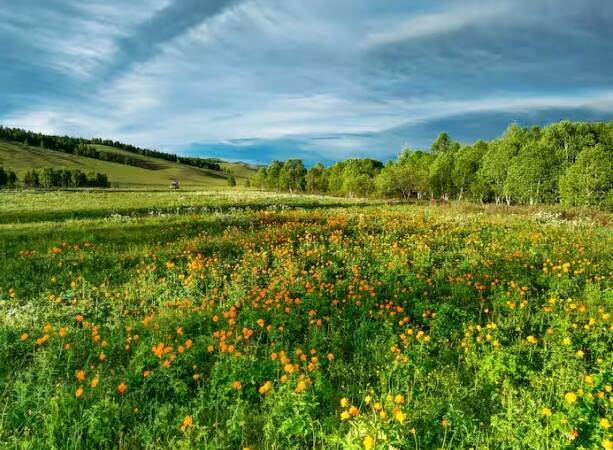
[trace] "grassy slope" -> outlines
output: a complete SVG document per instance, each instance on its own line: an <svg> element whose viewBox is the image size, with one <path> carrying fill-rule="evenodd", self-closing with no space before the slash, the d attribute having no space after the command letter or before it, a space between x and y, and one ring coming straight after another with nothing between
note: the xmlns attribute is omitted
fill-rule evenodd
<svg viewBox="0 0 613 450"><path fill-rule="evenodd" d="M171 162L155 158L151 158L130 153L119 149L97 145L99 149L128 156L132 159L141 159L147 162L153 169L147 169L88 158L36 147L25 147L21 145L0 140L0 165L16 171L20 179L27 170L36 168L51 167L77 168L85 172L97 172L106 173L114 186L134 188L167 188L170 180L177 179L183 188L197 188L221 186L226 186L226 175L222 173ZM223 165L233 171L239 180L243 180L255 172L244 165L228 163Z"/></svg>

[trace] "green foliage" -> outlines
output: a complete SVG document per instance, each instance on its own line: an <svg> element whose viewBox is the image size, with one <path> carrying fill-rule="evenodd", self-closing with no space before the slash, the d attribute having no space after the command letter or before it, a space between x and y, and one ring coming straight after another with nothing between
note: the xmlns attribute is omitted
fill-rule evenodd
<svg viewBox="0 0 613 450"><path fill-rule="evenodd" d="M600 145L586 149L579 154L575 163L567 168L560 180L561 203L567 206L596 206L613 208L613 152Z"/></svg>
<svg viewBox="0 0 613 450"><path fill-rule="evenodd" d="M611 214L594 212L591 220L557 218L552 207L516 207L510 215L504 207L453 204L442 209L425 205L381 205L374 201L231 190L215 193L73 191L0 193L0 401L0 447L12 448L347 449L593 449L610 447L613 388L612 320L613 280Z"/></svg>
<svg viewBox="0 0 613 450"><path fill-rule="evenodd" d="M227 183L229 187L235 187L236 185L236 181L235 177L231 174L227 176Z"/></svg>
<svg viewBox="0 0 613 450"><path fill-rule="evenodd" d="M327 168L318 163L308 170L304 182L291 186L282 162L274 161L268 169L262 169L254 179L254 186L284 191L305 189L309 192L351 197L356 196L367 197L375 195L386 198L423 199L427 197L448 200L453 198L487 202L516 204L559 203L561 196L565 205L607 206L610 202L612 185L608 182L611 166L605 163L590 185L586 184L587 163L579 157L589 149L600 148L607 155L598 157L609 162L613 144L613 123L587 123L563 121L543 128L537 127L524 128L512 123L500 138L487 142L480 140L470 145L462 145L454 140L446 133L441 133L433 143L429 153L404 149L395 161L389 161L385 164L369 159L352 158L338 162Z"/></svg>

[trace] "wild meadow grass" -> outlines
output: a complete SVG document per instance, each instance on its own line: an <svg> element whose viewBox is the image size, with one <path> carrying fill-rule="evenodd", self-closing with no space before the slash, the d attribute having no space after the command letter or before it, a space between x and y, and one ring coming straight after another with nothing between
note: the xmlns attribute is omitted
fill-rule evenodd
<svg viewBox="0 0 613 450"><path fill-rule="evenodd" d="M388 204L307 196L273 195L247 191L230 193L0 193L0 448L20 448L401 449L611 449L613 412L613 347L611 309L613 301L613 234L608 213L566 214L553 210Z"/></svg>

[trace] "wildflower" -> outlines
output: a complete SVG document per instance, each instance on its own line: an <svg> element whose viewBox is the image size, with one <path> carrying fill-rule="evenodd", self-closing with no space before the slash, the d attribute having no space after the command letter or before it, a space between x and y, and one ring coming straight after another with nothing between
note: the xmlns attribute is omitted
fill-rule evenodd
<svg viewBox="0 0 613 450"><path fill-rule="evenodd" d="M546 407L545 406L542 410L542 415L545 417L550 417L552 414L552 412L550 408Z"/></svg>
<svg viewBox="0 0 613 450"><path fill-rule="evenodd" d="M22 333L20 337L21 342L22 341L26 341L27 340L29 336L28 333Z"/></svg>
<svg viewBox="0 0 613 450"><path fill-rule="evenodd" d="M538 343L538 339L535 337L531 335L526 338L527 342L533 345L536 345Z"/></svg>
<svg viewBox="0 0 613 450"><path fill-rule="evenodd" d="M80 398L82 397L84 393L84 389L81 387L79 387L75 392L75 396L76 398Z"/></svg>
<svg viewBox="0 0 613 450"><path fill-rule="evenodd" d="M187 415L183 420L181 426L181 431L185 432L193 423L193 419L192 416Z"/></svg>
<svg viewBox="0 0 613 450"><path fill-rule="evenodd" d="M85 371L81 369L82 370L77 371L75 375L75 376L79 381L83 381L86 377Z"/></svg>
<svg viewBox="0 0 613 450"><path fill-rule="evenodd" d="M582 359L584 356L584 352L582 350L578 350L575 354L577 358Z"/></svg>
<svg viewBox="0 0 613 450"><path fill-rule="evenodd" d="M403 424L406 419L406 417L405 413L399 408L397 407L393 409L394 418L399 422Z"/></svg>
<svg viewBox="0 0 613 450"><path fill-rule="evenodd" d="M295 393L301 393L305 391L307 387L307 383L305 381L301 380L297 383L295 390Z"/></svg>
<svg viewBox="0 0 613 450"><path fill-rule="evenodd" d="M367 395L364 400L366 404L370 404L372 400L372 396L368 395Z"/></svg>
<svg viewBox="0 0 613 450"><path fill-rule="evenodd" d="M349 403L349 400L346 398L342 398L340 401L340 403L341 407L345 408L348 407Z"/></svg>
<svg viewBox="0 0 613 450"><path fill-rule="evenodd" d="M242 383L238 380L237 380L232 383L232 388L236 390L238 390L242 389Z"/></svg>
<svg viewBox="0 0 613 450"><path fill-rule="evenodd" d="M266 381L258 390L258 392L262 395L266 395L272 388L273 387L272 382L268 381Z"/></svg>
<svg viewBox="0 0 613 450"><path fill-rule="evenodd" d="M594 377L590 375L586 375L584 378L585 383L588 385L592 386L594 383Z"/></svg>
<svg viewBox="0 0 613 450"><path fill-rule="evenodd" d="M441 425L445 428L446 428L450 425L450 421L446 418L443 418L442 422L441 420Z"/></svg>
<svg viewBox="0 0 613 450"><path fill-rule="evenodd" d="M394 397L394 402L397 404L403 404L405 401L404 395L398 394Z"/></svg>
<svg viewBox="0 0 613 450"><path fill-rule="evenodd" d="M606 438L604 439L603 439L601 443L602 447L606 450L613 450L613 441L610 440Z"/></svg>
<svg viewBox="0 0 613 450"><path fill-rule="evenodd" d="M357 407L353 406L352 405L349 409L349 413L354 417L358 416L359 414L359 409Z"/></svg>
<svg viewBox="0 0 613 450"><path fill-rule="evenodd" d="M99 379L96 375L95 379L94 377L90 383L90 385L93 389L94 388L98 385L99 381Z"/></svg>
<svg viewBox="0 0 613 450"><path fill-rule="evenodd" d="M371 450L373 449L375 445L374 440L371 436L366 436L363 441L363 445L365 450Z"/></svg>
<svg viewBox="0 0 613 450"><path fill-rule="evenodd" d="M599 422L599 426L603 429L608 430L611 426L611 425L610 421L606 418L601 418Z"/></svg>
<svg viewBox="0 0 613 450"><path fill-rule="evenodd" d="M124 382L122 382L118 385L117 390L120 395L123 395L126 391L128 387Z"/></svg>
<svg viewBox="0 0 613 450"><path fill-rule="evenodd" d="M572 405L577 402L577 395L573 392L569 392L565 394L564 398L567 404Z"/></svg>
<svg viewBox="0 0 613 450"><path fill-rule="evenodd" d="M345 421L350 419L351 417L351 413L350 415L349 411L345 410L346 411L342 411L340 415L341 420Z"/></svg>

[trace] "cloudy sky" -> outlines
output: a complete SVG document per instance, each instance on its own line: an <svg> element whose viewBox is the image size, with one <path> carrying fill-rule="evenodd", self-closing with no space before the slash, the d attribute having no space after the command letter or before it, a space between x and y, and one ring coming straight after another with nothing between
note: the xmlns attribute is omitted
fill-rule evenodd
<svg viewBox="0 0 613 450"><path fill-rule="evenodd" d="M464 142L499 135L510 121L541 124L562 119L613 120L613 2L609 0L133 0L7 0L0 3L0 124L56 134L103 137L179 153L263 162L276 158L300 157L310 162L320 160L328 162L350 156L391 158L405 145L424 149L441 130Z"/></svg>

